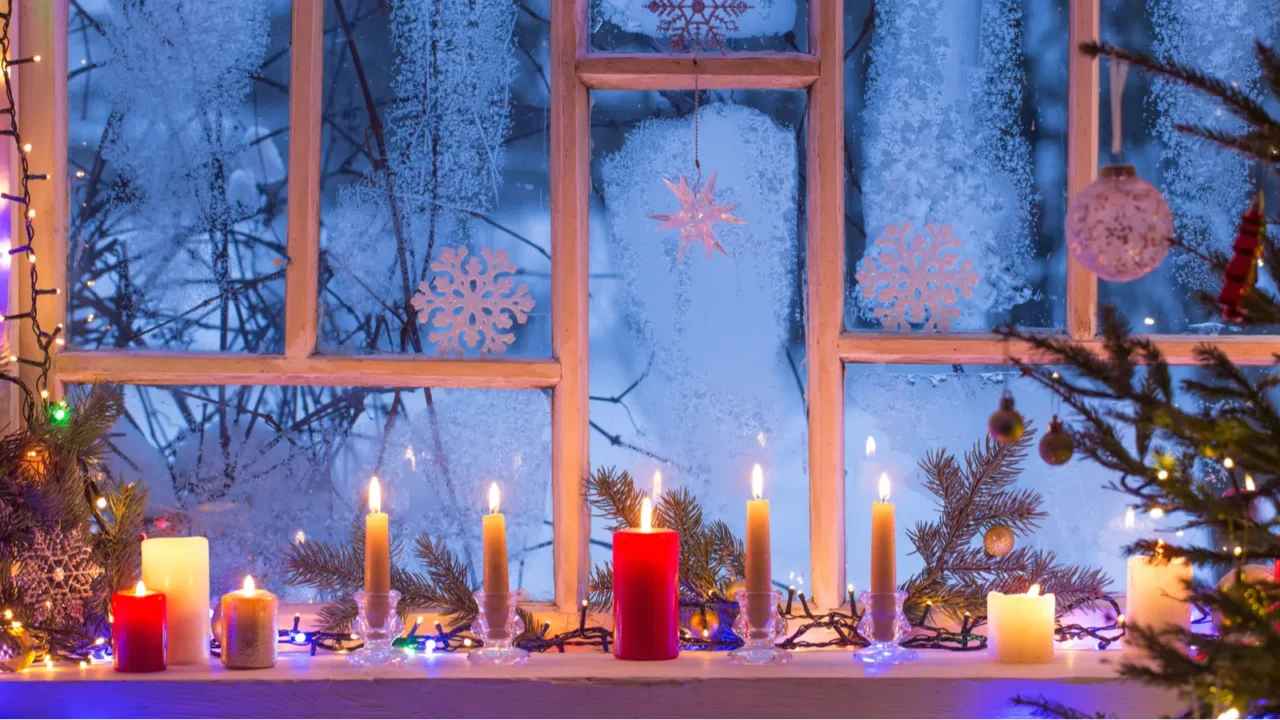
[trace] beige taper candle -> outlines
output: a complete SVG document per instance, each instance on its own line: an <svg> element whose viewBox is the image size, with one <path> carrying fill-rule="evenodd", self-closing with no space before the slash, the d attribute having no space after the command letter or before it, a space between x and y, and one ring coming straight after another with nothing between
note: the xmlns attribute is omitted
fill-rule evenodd
<svg viewBox="0 0 1280 720"><path fill-rule="evenodd" d="M500 494L497 484L493 483L489 490L489 513L483 517L483 588L486 595L486 615L490 628L490 637L496 639L505 638L505 618L509 611L509 586L507 540L504 515L498 512L500 499Z"/></svg>
<svg viewBox="0 0 1280 720"><path fill-rule="evenodd" d="M871 580L870 589L873 594L872 618L874 623L873 641L892 641L894 637L894 615L896 611L895 602L892 596L896 589L895 518L894 504L888 502L890 491L890 480L887 473L882 473L879 478L879 493L881 501L873 503L871 550Z"/></svg>
<svg viewBox="0 0 1280 720"><path fill-rule="evenodd" d="M752 487L753 499L748 501L745 555L745 588L748 593L757 594L750 598L746 609L753 628L762 629L767 621L771 604L768 595L771 588L770 505L768 500L762 499L763 489L763 474L761 465L755 464L752 470Z"/></svg>
<svg viewBox="0 0 1280 720"><path fill-rule="evenodd" d="M389 519L386 513L381 512L381 491L378 479L374 476L369 485L368 502L370 511L366 518L364 589L365 593L370 596L385 595L390 592L390 564ZM372 626L381 626L385 621L390 608L387 598L371 598L368 602L368 620Z"/></svg>

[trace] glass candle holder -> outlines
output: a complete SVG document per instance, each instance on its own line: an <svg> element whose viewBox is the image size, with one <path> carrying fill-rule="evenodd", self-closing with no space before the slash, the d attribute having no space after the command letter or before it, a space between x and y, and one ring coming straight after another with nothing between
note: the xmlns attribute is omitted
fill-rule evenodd
<svg viewBox="0 0 1280 720"><path fill-rule="evenodd" d="M396 611L400 593L392 590L387 593L375 593L357 592L354 597L359 609L354 627L364 644L363 648L350 654L348 658L351 663L363 667L398 665L405 663L405 655L391 645L403 629L403 624Z"/></svg>
<svg viewBox="0 0 1280 720"><path fill-rule="evenodd" d="M855 659L870 665L891 665L916 659L916 653L897 644L911 633L911 628L902 609L908 593L901 591L879 593L864 591L859 596L863 604L863 613L858 624L858 632L872 641L869 646L855 653Z"/></svg>
<svg viewBox="0 0 1280 720"><path fill-rule="evenodd" d="M477 615L470 630L482 641L483 646L468 653L468 660L473 663L485 665L512 666L525 664L530 656L528 652L513 645L514 640L525 628L516 611L522 592L494 593L474 592L478 610Z"/></svg>
<svg viewBox="0 0 1280 720"><path fill-rule="evenodd" d="M783 594L777 590L763 592L737 591L734 596L739 606L739 612L734 624L734 630L744 641L743 646L730 652L728 657L731 662L741 664L778 664L788 662L791 653L774 645L776 639L786 633L787 621L777 612Z"/></svg>

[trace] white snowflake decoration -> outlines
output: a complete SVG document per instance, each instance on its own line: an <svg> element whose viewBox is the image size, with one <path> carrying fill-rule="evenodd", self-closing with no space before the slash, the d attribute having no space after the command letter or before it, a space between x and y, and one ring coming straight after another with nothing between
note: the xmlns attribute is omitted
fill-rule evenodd
<svg viewBox="0 0 1280 720"><path fill-rule="evenodd" d="M441 354L452 353L460 355L470 349L486 355L502 355L516 337L510 330L515 323L524 324L535 302L523 282L517 286L510 275L518 271L505 250L481 249L479 257L468 257L468 249L461 247L443 249L438 259L432 262L431 269L435 274L430 281L421 283L411 302L418 312L418 321L424 324L430 321L434 329L428 337Z"/></svg>
<svg viewBox="0 0 1280 720"><path fill-rule="evenodd" d="M912 232L911 223L887 225L882 235L874 241L874 251L869 250L858 266L856 279L864 298L874 299L873 313L885 329L895 331L909 330L912 324L924 323L923 330L946 331L961 312L956 306L961 296L968 300L979 281L979 275L971 259L961 259L954 249L962 246L948 225L926 224L924 232Z"/></svg>
<svg viewBox="0 0 1280 720"><path fill-rule="evenodd" d="M94 598L93 583L104 571L91 559L92 549L79 529L67 532L56 528L47 532L37 531L30 547L20 553L20 565L15 579L30 595L44 601L35 603L34 622L65 626L82 623L85 607Z"/></svg>

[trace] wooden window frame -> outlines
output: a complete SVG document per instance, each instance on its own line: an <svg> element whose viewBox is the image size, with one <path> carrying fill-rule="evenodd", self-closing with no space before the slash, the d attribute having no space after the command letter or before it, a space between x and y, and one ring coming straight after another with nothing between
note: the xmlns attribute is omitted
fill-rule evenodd
<svg viewBox="0 0 1280 720"><path fill-rule="evenodd" d="M551 390L555 598L559 608L572 608L586 595L590 522L582 481L589 469L588 217L590 190L590 90L693 89L695 68L689 56L589 52L588 0L553 0L550 34L550 141L552 277L552 358L441 360L411 356L350 357L317 355L319 196L324 0L294 0L292 17L285 339L284 353L268 355L102 350L60 352L55 358L54 385L106 381L127 384L288 384L379 387L387 385ZM988 334L845 332L843 0L809 0L809 52L706 55L698 60L698 87L807 90L807 261L805 286L807 374L805 392L809 434L810 553L813 598L821 608L838 607L845 595L844 363L1000 364L1011 354L1038 360L1025 349ZM32 143L31 165L51 180L33 184L33 204L42 220L38 236L38 270L65 289L68 209L67 161L67 0L20 0L15 45L23 54L41 53L46 61L17 71L21 127ZM1068 62L1068 192L1071 196L1095 178L1098 158L1099 61L1071 51ZM1067 268L1067 335L1088 345L1097 345L1097 279L1071 259ZM1214 338L1237 363L1271 365L1276 343L1263 337ZM1070 45L1099 37L1100 0L1072 0L1069 11ZM1206 338L1186 335L1152 335L1173 364L1192 363L1192 350ZM66 316L66 293L39 308L42 325L63 322ZM26 293L23 260L15 260L11 292ZM17 330L20 351L35 355L28 324Z"/></svg>

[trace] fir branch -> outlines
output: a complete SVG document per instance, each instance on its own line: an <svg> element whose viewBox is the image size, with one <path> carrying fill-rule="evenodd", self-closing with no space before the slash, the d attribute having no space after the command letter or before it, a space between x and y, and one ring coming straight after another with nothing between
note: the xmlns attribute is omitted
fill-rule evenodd
<svg viewBox="0 0 1280 720"><path fill-rule="evenodd" d="M602 467L587 476L585 492L589 504L594 510L593 515L605 518L612 522L605 530L612 532L626 528L639 526L641 507L645 494L636 488L634 481L627 471L618 471L615 467L606 468Z"/></svg>
<svg viewBox="0 0 1280 720"><path fill-rule="evenodd" d="M1042 695L1031 698L1018 695L1011 700L1017 706L1030 708L1034 717L1048 719L1058 718L1068 720L1104 719L1104 718L1114 717L1103 713L1087 714L1077 709L1047 698Z"/></svg>

